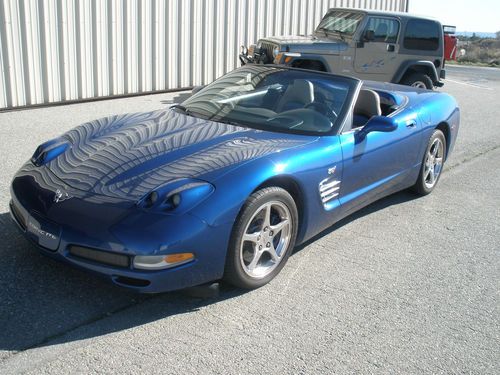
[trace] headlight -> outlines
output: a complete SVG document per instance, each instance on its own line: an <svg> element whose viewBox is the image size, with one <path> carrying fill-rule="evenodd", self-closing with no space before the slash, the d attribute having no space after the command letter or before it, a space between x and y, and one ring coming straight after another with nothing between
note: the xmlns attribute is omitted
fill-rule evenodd
<svg viewBox="0 0 500 375"><path fill-rule="evenodd" d="M278 46L276 46L275 48L274 46L273 53L273 57L276 57L278 54L280 50Z"/></svg>
<svg viewBox="0 0 500 375"><path fill-rule="evenodd" d="M248 55L250 56L254 56L255 52L255 51L257 47L255 44L251 44L250 46L249 44L248 51Z"/></svg>
<svg viewBox="0 0 500 375"><path fill-rule="evenodd" d="M169 268L181 265L190 262L194 259L194 253L175 253L177 254L159 255L141 255L135 256L133 262L134 268L138 269L149 270L157 270Z"/></svg>
<svg viewBox="0 0 500 375"><path fill-rule="evenodd" d="M30 161L36 166L41 166L49 162L66 151L69 148L70 144L68 141L62 138L57 138L46 142L38 146L33 155Z"/></svg>
<svg viewBox="0 0 500 375"><path fill-rule="evenodd" d="M139 200L137 204L142 208L155 211L176 214L180 214L190 210L207 198L215 189L213 185L204 181L192 179L180 179L161 186L152 191Z"/></svg>

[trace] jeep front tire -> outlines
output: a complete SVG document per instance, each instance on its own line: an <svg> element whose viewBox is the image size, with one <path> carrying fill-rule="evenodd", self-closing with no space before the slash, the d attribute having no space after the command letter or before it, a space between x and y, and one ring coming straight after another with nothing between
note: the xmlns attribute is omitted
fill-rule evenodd
<svg viewBox="0 0 500 375"><path fill-rule="evenodd" d="M321 71L325 73L326 69L323 63L319 61L315 60L298 60L292 63L292 67L317 71Z"/></svg>

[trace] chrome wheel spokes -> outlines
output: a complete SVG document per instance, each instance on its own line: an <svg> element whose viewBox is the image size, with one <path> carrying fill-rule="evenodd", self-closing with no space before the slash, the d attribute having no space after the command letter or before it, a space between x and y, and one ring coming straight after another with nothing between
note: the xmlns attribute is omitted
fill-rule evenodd
<svg viewBox="0 0 500 375"><path fill-rule="evenodd" d="M273 271L280 263L287 249L290 242L291 226L291 215L287 206L283 203L279 201L272 201L263 205L257 209L249 221L244 232L240 246L240 257L243 270L250 276L256 278L263 278Z"/></svg>
<svg viewBox="0 0 500 375"><path fill-rule="evenodd" d="M411 86L413 87L426 89L427 87L424 82L420 81L415 81Z"/></svg>
<svg viewBox="0 0 500 375"><path fill-rule="evenodd" d="M442 141L437 137L433 142L428 152L425 160L424 177L424 181L427 188L432 188L435 184L441 172L443 163L444 151L444 146Z"/></svg>

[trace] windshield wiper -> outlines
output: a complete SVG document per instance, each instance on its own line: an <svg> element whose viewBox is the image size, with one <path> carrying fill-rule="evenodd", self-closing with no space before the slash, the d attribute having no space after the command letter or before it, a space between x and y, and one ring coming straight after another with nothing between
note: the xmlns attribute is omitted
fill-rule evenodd
<svg viewBox="0 0 500 375"><path fill-rule="evenodd" d="M324 32L325 33L325 37L328 37L328 31L330 30L325 27L319 27L318 30L320 30Z"/></svg>
<svg viewBox="0 0 500 375"><path fill-rule="evenodd" d="M345 32L338 29L335 29L332 31L338 33L340 37L343 40L341 41L345 41L345 40L344 36Z"/></svg>
<svg viewBox="0 0 500 375"><path fill-rule="evenodd" d="M244 125L238 122L232 121L233 120L219 119L213 119L213 121L217 122L231 125L240 127L244 127Z"/></svg>
<svg viewBox="0 0 500 375"><path fill-rule="evenodd" d="M184 106L180 104L175 104L171 106L170 105L170 109L176 109L188 115L190 115L190 110L188 109Z"/></svg>

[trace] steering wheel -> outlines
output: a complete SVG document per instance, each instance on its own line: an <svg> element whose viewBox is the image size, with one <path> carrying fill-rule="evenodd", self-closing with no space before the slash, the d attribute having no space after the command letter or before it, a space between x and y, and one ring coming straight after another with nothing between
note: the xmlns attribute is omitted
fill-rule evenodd
<svg viewBox="0 0 500 375"><path fill-rule="evenodd" d="M324 115L327 117L334 123L338 117L337 113L330 107L323 103L319 102L312 102L303 107L306 109L311 109Z"/></svg>

